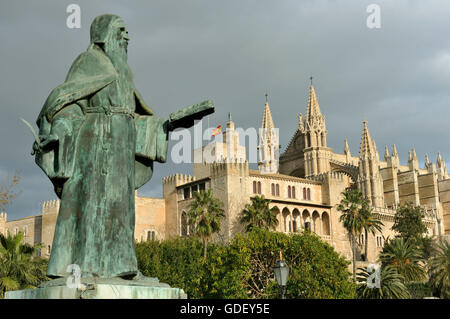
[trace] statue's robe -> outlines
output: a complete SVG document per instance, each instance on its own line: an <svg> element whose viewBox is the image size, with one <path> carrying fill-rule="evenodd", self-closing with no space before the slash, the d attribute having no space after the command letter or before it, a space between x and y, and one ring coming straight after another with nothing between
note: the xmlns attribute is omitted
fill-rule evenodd
<svg viewBox="0 0 450 319"><path fill-rule="evenodd" d="M83 277L102 277L131 276L137 273L137 264L134 247L135 208L134 191L151 179L154 161L165 162L167 153L168 131L168 122L154 116L153 112L144 102L134 86L131 74L122 74L100 48L92 44L88 50L80 55L73 64L64 83L53 90L46 101L37 121L40 137L44 140L50 136L56 136L58 140L37 152L36 161L53 183L55 190L61 201L47 273L49 277L67 276L67 266L74 263L80 266Z"/></svg>

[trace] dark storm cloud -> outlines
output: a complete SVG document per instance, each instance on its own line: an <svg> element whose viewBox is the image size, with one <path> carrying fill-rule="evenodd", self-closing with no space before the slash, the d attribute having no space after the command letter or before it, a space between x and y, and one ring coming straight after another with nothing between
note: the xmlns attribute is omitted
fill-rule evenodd
<svg viewBox="0 0 450 319"><path fill-rule="evenodd" d="M450 2L444 1L298 1L162 0L155 1L73 1L81 6L82 28L74 31L66 27L66 8L72 1L5 1L0 4L1 73L0 162L0 178L19 170L23 178L20 185L24 192L7 210L11 219L38 213L40 201L54 199L51 184L35 164L30 154L32 137L18 117L34 122L50 90L63 81L72 62L89 45L89 26L94 17L103 13L115 13L124 18L130 32L129 61L135 76L135 83L148 103L162 117L179 108L210 98L214 100L217 112L208 119L211 126L224 125L230 111L237 126L245 128L260 126L266 88L276 127L280 127L280 143L286 147L297 125L297 113L305 114L309 77L312 73L321 109L327 120L328 145L342 153L344 140L348 137L352 154L358 154L363 118L368 121L370 131L377 144L380 155L384 155L384 146L396 143L403 164L407 161L408 150L414 147L422 164L426 152L434 162L438 150L448 162L450 158L449 138L450 64ZM191 165L156 164L154 179L139 192L148 196L161 196L161 177L177 172L192 173ZM371 30L366 27L367 5L374 2L381 6L381 29Z"/></svg>

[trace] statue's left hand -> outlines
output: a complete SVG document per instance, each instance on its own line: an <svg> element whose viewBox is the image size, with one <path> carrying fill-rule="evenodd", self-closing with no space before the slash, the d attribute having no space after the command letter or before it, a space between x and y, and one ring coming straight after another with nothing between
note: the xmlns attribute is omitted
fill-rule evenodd
<svg viewBox="0 0 450 319"><path fill-rule="evenodd" d="M58 141L58 137L56 135L52 134L51 134L47 136L40 136L40 141L39 145L36 141L33 143L33 147L32 154L33 155L38 152L40 152L55 142Z"/></svg>

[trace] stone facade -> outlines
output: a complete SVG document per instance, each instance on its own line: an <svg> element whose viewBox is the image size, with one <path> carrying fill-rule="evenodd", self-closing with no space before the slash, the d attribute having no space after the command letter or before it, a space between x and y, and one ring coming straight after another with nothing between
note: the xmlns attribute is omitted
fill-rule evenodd
<svg viewBox="0 0 450 319"><path fill-rule="evenodd" d="M425 167L420 169L415 150L410 151L407 165L400 165L397 150L394 144L390 153L386 146L383 160L381 160L375 142L370 134L367 122L363 121L359 156L352 156L346 139L343 153L335 153L327 144L327 132L325 118L321 112L314 87L311 83L305 119L299 114L297 128L284 153L278 158L278 133L273 122L267 96L261 128L267 132L259 135L258 150L259 157L258 170L250 170L244 146L239 145L239 135L230 116L223 137L223 142L216 141L194 151L193 176L177 174L163 178L163 198L135 197L136 213L135 239L139 241L156 239L160 240L178 236L189 236L193 230L188 226L187 215L195 191L212 189L213 195L223 202L226 216L216 240L226 242L244 228L239 222L239 215L253 196L262 195L271 200L270 206L275 208L279 223L276 231L288 233L300 232L307 228L314 232L331 245L340 253L351 261L351 251L347 233L339 221L340 212L335 208L341 199L341 192L354 186L359 188L369 201L384 224L382 233L358 238L360 256L369 261L374 261L387 239L395 235L391 229L396 208L401 204L411 202L424 208L426 212L425 222L429 235L439 236L450 234L450 178L444 161L439 153L436 164L431 163L426 155ZM6 213L0 214L0 233L26 231L25 241L31 244L41 242L43 246L42 256L47 256L50 252L60 201L52 201L43 203L42 214L13 221L6 221ZM364 251L366 240L368 244L368 252Z"/></svg>

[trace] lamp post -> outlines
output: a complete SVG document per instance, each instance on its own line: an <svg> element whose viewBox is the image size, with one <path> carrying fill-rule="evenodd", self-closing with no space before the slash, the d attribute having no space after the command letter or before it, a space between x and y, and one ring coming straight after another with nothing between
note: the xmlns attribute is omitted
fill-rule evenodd
<svg viewBox="0 0 450 319"><path fill-rule="evenodd" d="M280 250L280 260L275 264L274 269L275 278L280 289L282 299L285 299L286 286L287 284L289 273L289 268L287 264L282 258L282 253Z"/></svg>

